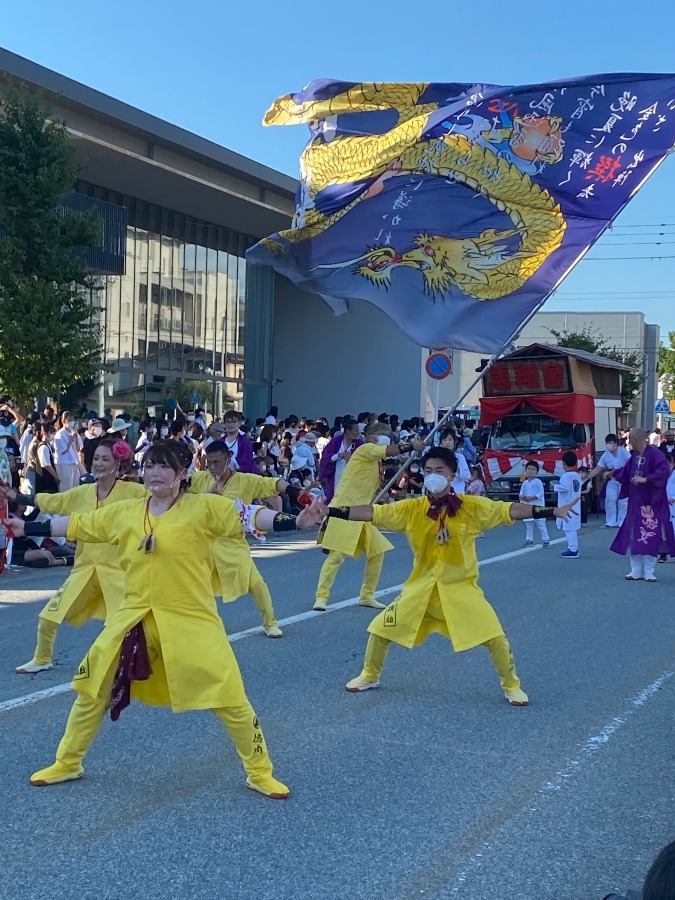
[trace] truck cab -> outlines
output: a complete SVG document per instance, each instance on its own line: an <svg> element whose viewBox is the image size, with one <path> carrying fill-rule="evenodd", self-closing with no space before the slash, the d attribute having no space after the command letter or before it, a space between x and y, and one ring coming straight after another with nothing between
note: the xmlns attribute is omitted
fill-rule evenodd
<svg viewBox="0 0 675 900"><path fill-rule="evenodd" d="M569 450L574 450L580 460L587 460L592 453L593 434L591 425L584 423L570 423L542 413L524 401L517 410L488 426L484 434L485 451L483 461L491 476L486 486L489 497L517 503L527 461L536 461L539 465L539 477L544 484L546 503L555 505L556 495L553 486L562 473L562 455Z"/></svg>
<svg viewBox="0 0 675 900"><path fill-rule="evenodd" d="M539 466L539 476L544 484L547 505L556 503L556 494L553 487L563 473L562 456L569 450L575 451L579 465L595 466L596 440L604 441L605 433L616 432L618 411L621 407L621 373L630 369L621 363L583 351L544 344L533 344L498 359L484 373L480 421L483 470L488 497L517 503L526 464L535 460Z"/></svg>

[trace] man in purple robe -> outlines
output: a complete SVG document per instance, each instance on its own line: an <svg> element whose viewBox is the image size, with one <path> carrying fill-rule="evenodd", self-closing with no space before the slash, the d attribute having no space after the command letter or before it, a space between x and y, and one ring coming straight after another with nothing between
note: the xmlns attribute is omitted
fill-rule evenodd
<svg viewBox="0 0 675 900"><path fill-rule="evenodd" d="M614 471L612 477L621 483L619 499L628 498L627 514L610 548L614 552L623 555L628 551L630 555L631 571L625 578L630 581L641 580L652 582L657 581L654 572L658 554L666 552L675 557L675 537L670 519L666 488L670 472L665 456L657 447L650 446L648 433L643 428L633 428L630 432L630 442L633 449L630 460L622 467Z"/></svg>
<svg viewBox="0 0 675 900"><path fill-rule="evenodd" d="M321 458L319 477L325 491L327 503L331 501L346 465L355 449L363 444L360 435L358 423L352 419L347 419L344 423L342 432L338 432L324 448Z"/></svg>

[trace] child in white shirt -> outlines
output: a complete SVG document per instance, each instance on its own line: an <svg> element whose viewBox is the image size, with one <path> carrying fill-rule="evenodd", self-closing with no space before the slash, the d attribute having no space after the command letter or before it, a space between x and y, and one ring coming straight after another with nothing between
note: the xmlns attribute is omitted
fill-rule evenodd
<svg viewBox="0 0 675 900"><path fill-rule="evenodd" d="M565 505L581 497L582 480L577 469L578 459L574 451L567 451L562 457L562 463L564 472L559 481L554 487L558 494L558 506ZM580 527L580 503L573 508L571 518L562 522L562 527L569 547L559 555L565 559L575 559L579 557L578 540L578 531Z"/></svg>
<svg viewBox="0 0 675 900"><path fill-rule="evenodd" d="M526 505L545 506L545 494L543 482L538 478L539 464L535 461L529 461L525 467L525 479L522 484L519 495L519 502ZM543 547L548 549L550 542L545 519L536 519L531 518L524 520L526 532L524 546L533 546L533 532L535 520L541 534Z"/></svg>

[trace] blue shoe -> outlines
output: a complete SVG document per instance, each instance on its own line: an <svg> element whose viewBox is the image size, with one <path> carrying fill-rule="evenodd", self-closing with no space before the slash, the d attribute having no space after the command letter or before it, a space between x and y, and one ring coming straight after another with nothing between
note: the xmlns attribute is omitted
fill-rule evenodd
<svg viewBox="0 0 675 900"><path fill-rule="evenodd" d="M561 558L571 559L575 559L579 557L579 551L572 551L568 549L559 554Z"/></svg>

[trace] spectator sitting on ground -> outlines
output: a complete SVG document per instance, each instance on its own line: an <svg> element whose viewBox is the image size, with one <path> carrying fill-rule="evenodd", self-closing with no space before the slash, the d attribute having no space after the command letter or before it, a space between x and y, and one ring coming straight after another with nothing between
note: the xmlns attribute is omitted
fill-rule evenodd
<svg viewBox="0 0 675 900"><path fill-rule="evenodd" d="M24 537L13 540L11 561L12 565L40 568L59 566L73 566L76 548L64 538ZM30 515L26 515L26 507L15 502L11 502L8 506L11 518L20 518L26 521L46 521L51 518L34 509Z"/></svg>

